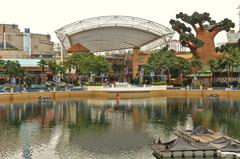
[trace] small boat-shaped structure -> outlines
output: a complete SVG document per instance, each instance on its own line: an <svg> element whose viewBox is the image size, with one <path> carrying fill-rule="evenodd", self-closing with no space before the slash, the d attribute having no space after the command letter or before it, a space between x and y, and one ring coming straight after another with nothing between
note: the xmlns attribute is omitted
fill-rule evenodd
<svg viewBox="0 0 240 159"><path fill-rule="evenodd" d="M211 94L206 97L208 99L218 99L219 97L219 95L217 94Z"/></svg>
<svg viewBox="0 0 240 159"><path fill-rule="evenodd" d="M223 135L216 133L209 129L205 128L201 126L196 127L193 131L189 130L184 131L178 130L176 131L175 135L180 138L184 138L183 139L188 141L191 142L210 143L208 142L210 142L220 138L224 136Z"/></svg>
<svg viewBox="0 0 240 159"><path fill-rule="evenodd" d="M240 159L240 143L239 141L229 137L222 135L204 127L200 126L198 127L192 131L188 130L184 131L179 130L175 133L177 137L177 138L167 143L161 143L160 139L157 143L152 146L154 156L159 159L159 158L172 157L170 158L177 157L200 157L202 158L207 157L230 158L236 159Z"/></svg>
<svg viewBox="0 0 240 159"><path fill-rule="evenodd" d="M51 98L46 96L39 96L38 98L39 102L47 102L51 101Z"/></svg>
<svg viewBox="0 0 240 159"><path fill-rule="evenodd" d="M218 139L211 142L210 143L210 144L218 149L217 154L218 157L225 158L235 158L240 159L240 142L233 139L231 139L224 137L222 137Z"/></svg>
<svg viewBox="0 0 240 159"><path fill-rule="evenodd" d="M192 158L196 157L200 158L209 157L216 157L217 155L217 149L214 147L208 144L206 144L195 142L189 142L181 138L177 138L167 143L159 143L155 144L152 146L153 154L157 159L166 158L180 157L181 158L192 157Z"/></svg>

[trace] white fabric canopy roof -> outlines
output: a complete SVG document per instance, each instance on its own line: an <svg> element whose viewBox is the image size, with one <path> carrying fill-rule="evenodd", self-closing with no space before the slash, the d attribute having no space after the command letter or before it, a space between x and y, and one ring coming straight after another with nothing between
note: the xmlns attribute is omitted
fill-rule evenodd
<svg viewBox="0 0 240 159"><path fill-rule="evenodd" d="M172 38L174 31L164 26L154 22L147 20L139 18L127 16L102 16L79 21L72 23L61 28L56 31L57 36L62 43L66 50L67 49L76 44L79 43L86 47L90 50L94 52L98 52L115 50L130 49L135 47L151 49L160 45L166 44L170 38Z"/></svg>

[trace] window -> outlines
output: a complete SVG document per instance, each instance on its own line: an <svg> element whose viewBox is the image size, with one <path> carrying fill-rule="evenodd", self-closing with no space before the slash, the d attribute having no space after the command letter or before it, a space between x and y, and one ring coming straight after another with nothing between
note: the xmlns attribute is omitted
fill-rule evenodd
<svg viewBox="0 0 240 159"><path fill-rule="evenodd" d="M144 56L140 55L138 58L139 63L140 62L144 62Z"/></svg>

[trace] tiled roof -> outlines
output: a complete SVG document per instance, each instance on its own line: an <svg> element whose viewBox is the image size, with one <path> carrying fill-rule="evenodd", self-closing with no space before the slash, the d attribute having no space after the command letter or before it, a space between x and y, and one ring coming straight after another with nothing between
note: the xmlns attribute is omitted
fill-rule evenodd
<svg viewBox="0 0 240 159"><path fill-rule="evenodd" d="M70 47L67 51L70 52L90 52L90 50L81 44L79 43L76 44Z"/></svg>

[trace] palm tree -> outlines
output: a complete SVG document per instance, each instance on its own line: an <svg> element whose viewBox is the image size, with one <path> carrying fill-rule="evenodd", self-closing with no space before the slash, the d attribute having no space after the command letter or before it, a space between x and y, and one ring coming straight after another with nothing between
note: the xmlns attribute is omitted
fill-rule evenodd
<svg viewBox="0 0 240 159"><path fill-rule="evenodd" d="M215 85L215 77L214 79L215 75L215 71L218 70L219 66L218 65L218 59L214 58L210 58L208 62L211 70L212 76L211 75L212 80L211 78L212 84L212 86Z"/></svg>
<svg viewBox="0 0 240 159"><path fill-rule="evenodd" d="M231 67L232 67L234 63L234 59L233 56L228 53L226 53L222 56L224 65L227 69L227 85L229 88L230 84L230 79L229 81L230 77L230 73Z"/></svg>
<svg viewBox="0 0 240 159"><path fill-rule="evenodd" d="M46 73L45 72L45 66L47 66L47 62L45 60L41 59L38 63L38 66L40 66L42 70L42 74Z"/></svg>
<svg viewBox="0 0 240 159"><path fill-rule="evenodd" d="M45 66L47 66L47 62L45 60L41 59L38 63L38 66L41 67L42 74L41 79L42 79L41 81L43 84L44 80L43 76L45 73Z"/></svg>

